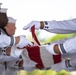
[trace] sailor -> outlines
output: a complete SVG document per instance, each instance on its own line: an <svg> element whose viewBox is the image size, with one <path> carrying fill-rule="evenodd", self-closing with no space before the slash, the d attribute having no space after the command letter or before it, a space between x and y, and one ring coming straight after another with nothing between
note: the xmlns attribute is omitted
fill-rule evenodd
<svg viewBox="0 0 76 75"><path fill-rule="evenodd" d="M33 44L27 39L26 38L24 35L22 35L14 37L13 36L9 36L7 31L6 28L6 26L7 28L9 24L8 23L9 20L8 19L6 14L7 10L6 8L1 8L0 11L0 29L4 31L5 33L4 35L3 32L1 32L0 37L1 41L0 42L0 48L3 48L4 47L16 45L18 47L22 48L29 45L31 46ZM8 29L10 29L9 27Z"/></svg>
<svg viewBox="0 0 76 75"><path fill-rule="evenodd" d="M12 45L12 47L6 47L0 48L0 73L1 73L7 69L7 62L10 61L11 61L19 57L23 50L23 49L18 50L20 49L16 49L17 47L15 44L14 47L15 45L14 49ZM6 35L12 37L13 37L13 36L15 33L16 28L15 23L16 23L16 19L12 18L13 17L8 17L8 21L7 25L3 28L1 28L1 33L2 35ZM28 42L28 41L25 37L26 42ZM16 48L15 49L15 47L16 47ZM11 51L11 49L12 49L12 50Z"/></svg>
<svg viewBox="0 0 76 75"><path fill-rule="evenodd" d="M74 19L68 20L58 21L52 20L54 21L33 21L27 25L26 26L25 25L23 29L25 30L29 28L29 29L34 25L37 30L40 29L46 30L47 31L51 33L56 33L60 34L58 33L64 34L71 33L75 33L76 31L76 18ZM46 49L52 54L59 54L62 53L60 54L68 53L72 53L76 52L76 46L75 45L76 41L76 37L72 37L74 38L71 38L67 40L62 44L53 44L47 45ZM72 44L72 45L71 46L71 44Z"/></svg>

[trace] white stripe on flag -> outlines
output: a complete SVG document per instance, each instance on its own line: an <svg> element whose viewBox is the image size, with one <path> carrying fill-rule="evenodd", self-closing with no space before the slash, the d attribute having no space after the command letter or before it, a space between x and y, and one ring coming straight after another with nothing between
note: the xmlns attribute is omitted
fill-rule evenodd
<svg viewBox="0 0 76 75"><path fill-rule="evenodd" d="M51 67L54 63L53 55L46 50L45 46L41 46L40 48L40 52L41 58L45 68Z"/></svg>

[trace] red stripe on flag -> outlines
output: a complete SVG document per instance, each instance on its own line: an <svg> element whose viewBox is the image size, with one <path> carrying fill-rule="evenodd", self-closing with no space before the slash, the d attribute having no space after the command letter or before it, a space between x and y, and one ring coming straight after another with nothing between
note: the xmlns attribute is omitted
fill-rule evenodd
<svg viewBox="0 0 76 75"><path fill-rule="evenodd" d="M33 39L37 42L38 45L40 45L40 43L37 38L35 32L35 26L32 26L31 29Z"/></svg>
<svg viewBox="0 0 76 75"><path fill-rule="evenodd" d="M44 66L41 59L40 52L40 48L37 46L33 46L35 47L27 47L28 54L31 60L35 61L37 63L36 67L41 69L45 67Z"/></svg>
<svg viewBox="0 0 76 75"><path fill-rule="evenodd" d="M62 61L61 56L61 54L57 55L53 55L54 63L54 64L58 63Z"/></svg>

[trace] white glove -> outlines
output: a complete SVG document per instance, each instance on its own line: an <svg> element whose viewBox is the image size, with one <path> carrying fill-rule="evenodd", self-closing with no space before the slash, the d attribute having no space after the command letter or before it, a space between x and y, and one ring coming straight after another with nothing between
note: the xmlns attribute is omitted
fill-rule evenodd
<svg viewBox="0 0 76 75"><path fill-rule="evenodd" d="M16 46L12 46L11 49L10 57L11 56L16 58L20 56L24 49L18 49Z"/></svg>
<svg viewBox="0 0 76 75"><path fill-rule="evenodd" d="M71 67L72 68L73 67L69 66L69 62L68 61L69 59L64 60L63 58L62 61L59 63L55 64L51 66L51 69L57 71L65 70L69 71Z"/></svg>
<svg viewBox="0 0 76 75"><path fill-rule="evenodd" d="M29 45L32 46L33 46L32 42L31 42L23 35L21 35L20 38L20 40L18 44L15 45L20 48L24 48L24 47Z"/></svg>
<svg viewBox="0 0 76 75"><path fill-rule="evenodd" d="M75 55L70 59L70 63L73 67L76 66L76 55Z"/></svg>
<svg viewBox="0 0 76 75"><path fill-rule="evenodd" d="M22 28L24 29L22 30L30 29L31 31L31 27L35 25L35 27L37 30L40 29L40 21L33 21Z"/></svg>
<svg viewBox="0 0 76 75"><path fill-rule="evenodd" d="M46 45L46 50L48 50L51 54L56 55L58 55L54 52L54 48L55 42L54 44Z"/></svg>

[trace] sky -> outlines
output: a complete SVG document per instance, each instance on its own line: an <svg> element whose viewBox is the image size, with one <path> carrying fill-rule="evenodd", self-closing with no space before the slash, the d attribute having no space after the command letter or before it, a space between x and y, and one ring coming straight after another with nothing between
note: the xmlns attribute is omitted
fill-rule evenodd
<svg viewBox="0 0 76 75"><path fill-rule="evenodd" d="M61 20L65 20L73 18L76 18L76 0L0 0L0 3L2 3L4 4L0 7L7 8L8 8L7 13L7 15L12 17L16 19L17 19L16 26L17 30L16 28L16 34L14 35L24 35L28 36L30 34L29 30L26 31L22 29L23 27L24 26L28 24L29 23L34 20L41 21L45 21L58 20L56 21ZM46 37L51 37L56 34L46 32L46 31L41 31L40 36L44 36L41 38ZM46 36L44 34L45 32L47 33Z"/></svg>

